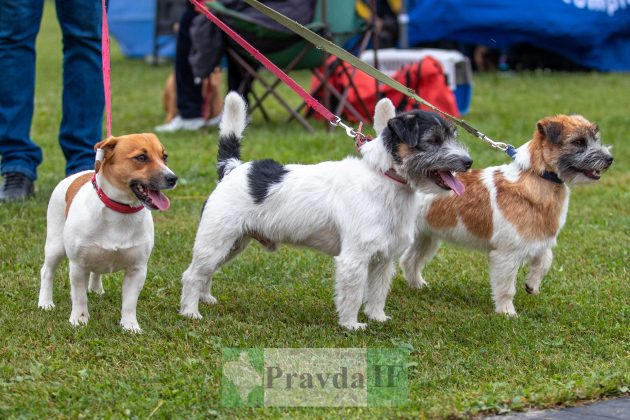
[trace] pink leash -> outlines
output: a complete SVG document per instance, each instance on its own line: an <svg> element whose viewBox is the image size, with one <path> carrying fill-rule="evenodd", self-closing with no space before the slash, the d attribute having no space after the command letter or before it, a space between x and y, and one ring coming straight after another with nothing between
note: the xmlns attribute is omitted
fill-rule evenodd
<svg viewBox="0 0 630 420"><path fill-rule="evenodd" d="M102 37L101 41L102 53L102 65L103 83L105 100L106 122L107 138L112 136L111 94L110 71L110 52L106 6L106 0L102 0Z"/></svg>

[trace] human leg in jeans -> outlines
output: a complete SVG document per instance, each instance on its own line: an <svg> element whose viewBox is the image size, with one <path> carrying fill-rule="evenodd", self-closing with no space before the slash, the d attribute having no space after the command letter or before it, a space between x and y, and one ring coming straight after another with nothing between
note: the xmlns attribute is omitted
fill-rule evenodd
<svg viewBox="0 0 630 420"><path fill-rule="evenodd" d="M92 0L56 0L57 13L63 36L63 92L62 105L63 115L59 132L59 142L66 159L66 175L94 168L94 153L93 146L102 139L102 122L104 106L103 82L101 64L101 2Z"/></svg>
<svg viewBox="0 0 630 420"><path fill-rule="evenodd" d="M1 172L6 181L0 194L0 200L23 197L32 194L32 183L37 177L37 166L42 162L42 150L30 139L30 129L33 113L35 77L35 41L40 25L43 8L43 0L16 1L0 0L0 71L2 75L0 79L0 138ZM19 184L17 190L20 196L6 196L8 186L15 186L16 180Z"/></svg>

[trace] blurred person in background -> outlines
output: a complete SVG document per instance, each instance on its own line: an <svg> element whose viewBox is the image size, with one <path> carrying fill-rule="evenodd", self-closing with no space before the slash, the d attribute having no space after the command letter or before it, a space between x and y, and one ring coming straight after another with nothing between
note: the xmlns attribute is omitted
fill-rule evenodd
<svg viewBox="0 0 630 420"><path fill-rule="evenodd" d="M231 41L220 29L203 15L198 13L190 4L180 21L177 39L175 66L175 74L178 115L167 123L154 128L159 132L174 132L182 130L197 130L205 126L217 124L221 116L208 120L202 117L202 110L204 101L203 82L220 64L226 53L226 47ZM313 22L316 0L263 0L262 3L298 22L304 24ZM282 26L251 7L241 0L218 0L227 8L245 15L271 30L282 32L290 32ZM228 17L218 16L263 54L277 52L287 47L286 43L278 43L277 40L262 38L232 25ZM228 58L228 90L238 90L243 79L243 73L236 63ZM247 97L250 86L246 86L242 96Z"/></svg>

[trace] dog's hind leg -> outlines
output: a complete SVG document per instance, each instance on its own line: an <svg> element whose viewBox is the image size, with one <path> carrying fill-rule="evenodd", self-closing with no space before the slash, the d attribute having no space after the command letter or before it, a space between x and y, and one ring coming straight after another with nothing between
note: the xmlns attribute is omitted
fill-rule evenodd
<svg viewBox="0 0 630 420"><path fill-rule="evenodd" d="M248 237L244 237L237 241L236 241L227 257L225 259L222 264L227 263L243 251L247 246L252 239ZM215 304L217 300L211 293L212 280L212 276L208 276L208 277L200 295L200 301L211 305Z"/></svg>
<svg viewBox="0 0 630 420"><path fill-rule="evenodd" d="M490 252L489 256L490 264L490 274L493 298L494 299L496 312L505 314L509 316L517 316L513 303L513 298L516 292L516 279L517 273L522 261L511 252L503 252L495 250Z"/></svg>
<svg viewBox="0 0 630 420"><path fill-rule="evenodd" d="M540 254L536 256L532 259L530 268L528 272L525 287L528 294L538 294L539 292L540 284L543 278L548 272L551 267L553 259L552 249L548 248Z"/></svg>
<svg viewBox="0 0 630 420"><path fill-rule="evenodd" d="M187 317L195 319L201 319L202 317L198 310L199 300L204 296L206 302L217 301L210 293L211 283L211 277L218 268L231 257L235 244L241 236L241 233L228 235L224 232L204 232L202 237L199 234L193 252L193 258L191 264L183 274L182 279L182 292L180 300L180 314Z"/></svg>
<svg viewBox="0 0 630 420"><path fill-rule="evenodd" d="M384 309L387 296L389 291L394 270L394 265L392 259L384 259L372 264L369 269L367 291L366 301L364 311L368 318L380 322L384 322L392 318L384 313Z"/></svg>
<svg viewBox="0 0 630 420"><path fill-rule="evenodd" d="M87 324L89 317L87 302L87 287L89 275L89 270L77 264L70 261L69 268L71 284L71 291L72 309L69 321L72 325L77 326L83 324Z"/></svg>
<svg viewBox="0 0 630 420"><path fill-rule="evenodd" d="M361 258L361 254L343 253L335 258L336 262L336 281L335 302L339 318L339 324L343 327L352 330L365 329L367 324L358 322L358 313L361 306L368 277L368 262Z"/></svg>
<svg viewBox="0 0 630 420"><path fill-rule="evenodd" d="M53 283L55 270L66 255L63 243L60 242L60 237L53 241L47 241L45 249L45 260L40 272L41 280L38 303L38 307L45 310L49 310L54 308L53 297Z"/></svg>
<svg viewBox="0 0 630 420"><path fill-rule="evenodd" d="M100 274L92 272L93 273L90 273L88 289L89 292L93 292L99 295L101 295L105 293L105 292L102 285L102 278Z"/></svg>
<svg viewBox="0 0 630 420"><path fill-rule="evenodd" d="M407 282L410 287L419 289L426 286L427 284L422 275L423 268L432 259L439 248L440 244L440 240L433 236L426 234L420 234L416 236L415 240L404 253L401 260L401 264Z"/></svg>

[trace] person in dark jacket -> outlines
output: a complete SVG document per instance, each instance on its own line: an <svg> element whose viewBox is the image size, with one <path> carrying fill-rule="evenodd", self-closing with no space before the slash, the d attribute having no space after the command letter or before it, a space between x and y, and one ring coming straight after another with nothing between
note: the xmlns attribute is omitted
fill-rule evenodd
<svg viewBox="0 0 630 420"><path fill-rule="evenodd" d="M157 132L172 132L182 130L196 130L208 125L218 123L218 118L206 122L202 117L202 83L221 62L226 53L226 48L232 41L218 27L189 5L180 22L177 41L175 68L177 99L179 115L168 123L155 127ZM316 0L269 0L261 2L271 8L300 23L305 24L312 22L314 17ZM219 0L224 6L247 16L270 30L285 32L289 31L271 19L251 7L241 0ZM229 18L220 17L244 38L264 54L276 52L288 47L286 43L278 43L277 40L262 38L230 24ZM242 72L232 60L228 58L228 90L238 90L242 81Z"/></svg>

